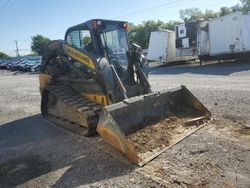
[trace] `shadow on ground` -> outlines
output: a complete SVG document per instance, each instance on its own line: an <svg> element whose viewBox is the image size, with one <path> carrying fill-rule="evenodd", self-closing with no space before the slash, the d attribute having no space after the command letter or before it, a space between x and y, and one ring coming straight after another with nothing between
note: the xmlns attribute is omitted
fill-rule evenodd
<svg viewBox="0 0 250 188"><path fill-rule="evenodd" d="M68 167L66 171L59 175L55 182L51 182L50 186L58 187L70 185L72 187L97 182L106 179L123 175L128 174L134 169L134 165L125 165L120 161L99 149L95 147L95 144L99 138L98 136L91 138L82 137L66 131L54 125L50 125L50 123L43 119L40 114L28 117L1 125L0 128L0 187L11 187L23 184L35 178L43 176L50 173L53 173L62 168Z"/></svg>
<svg viewBox="0 0 250 188"><path fill-rule="evenodd" d="M175 74L182 74L186 73L197 74L216 75L231 75L229 74L250 70L250 62L242 62L238 61L234 60L236 61L230 61L221 63L205 64L201 66L200 67L199 64L195 64L189 65L191 64L180 66L169 66L165 67L163 66L152 68L151 67L150 73L153 74L170 74L168 75Z"/></svg>

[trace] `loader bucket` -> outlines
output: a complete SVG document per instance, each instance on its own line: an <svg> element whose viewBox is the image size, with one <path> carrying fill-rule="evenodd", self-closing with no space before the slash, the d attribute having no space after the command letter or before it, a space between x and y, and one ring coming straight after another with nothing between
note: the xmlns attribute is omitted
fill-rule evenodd
<svg viewBox="0 0 250 188"><path fill-rule="evenodd" d="M103 139L117 149L124 153L128 159L140 166L142 166L172 146L202 127L206 121L210 120L211 114L205 106L184 86L181 86L170 90L165 90L141 96L131 98L115 104L110 105L104 108L101 114L97 128L97 131Z"/></svg>

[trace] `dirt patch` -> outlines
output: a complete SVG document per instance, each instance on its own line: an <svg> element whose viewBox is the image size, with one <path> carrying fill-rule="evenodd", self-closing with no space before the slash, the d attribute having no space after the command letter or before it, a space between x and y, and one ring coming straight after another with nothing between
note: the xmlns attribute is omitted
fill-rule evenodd
<svg viewBox="0 0 250 188"><path fill-rule="evenodd" d="M159 120L161 121L156 122L156 120L150 122L149 125L144 128L137 131L137 132L133 133L127 137L128 142L140 153L146 153L147 151L151 151L157 148L163 148L168 146L174 143L177 139L181 137L186 133L197 127L195 126L185 126L184 123L189 119L187 118L179 118L175 116L172 116L165 119Z"/></svg>
<svg viewBox="0 0 250 188"><path fill-rule="evenodd" d="M237 130L239 134L246 135L250 135L250 128L244 126L244 125L239 129Z"/></svg>

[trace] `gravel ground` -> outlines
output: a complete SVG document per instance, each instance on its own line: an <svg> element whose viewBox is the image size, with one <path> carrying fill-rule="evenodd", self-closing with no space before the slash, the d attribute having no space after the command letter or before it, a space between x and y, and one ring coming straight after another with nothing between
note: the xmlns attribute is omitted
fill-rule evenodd
<svg viewBox="0 0 250 188"><path fill-rule="evenodd" d="M34 74L24 74L5 71L0 71L0 187L111 187L243 187L250 187L250 131L249 127L250 123L250 63L229 62L220 64L206 64L201 67L197 65L185 65L170 67L159 67L151 68L150 81L155 90L174 87L181 84L187 86L208 108L212 112L213 120L205 127L163 153L151 162L140 168L132 164L116 151L102 141L99 136L85 138L55 126L42 118L39 111L40 99L38 85L38 76Z"/></svg>

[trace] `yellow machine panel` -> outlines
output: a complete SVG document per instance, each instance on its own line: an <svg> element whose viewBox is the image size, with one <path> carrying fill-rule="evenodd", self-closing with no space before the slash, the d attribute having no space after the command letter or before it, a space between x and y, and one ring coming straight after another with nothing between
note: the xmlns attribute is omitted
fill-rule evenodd
<svg viewBox="0 0 250 188"><path fill-rule="evenodd" d="M94 63L91 58L90 58L86 55L79 51L73 48L68 45L65 44L64 47L65 50L68 55L72 58L73 58L89 67L89 68L94 69L95 69L95 67Z"/></svg>
<svg viewBox="0 0 250 188"><path fill-rule="evenodd" d="M42 94L44 90L49 83L51 79L51 76L48 74L39 74L39 81L40 85L39 90L40 88L40 93Z"/></svg>
<svg viewBox="0 0 250 188"><path fill-rule="evenodd" d="M81 94L88 99L104 106L108 106L110 103L110 102L107 96L103 95L93 94L85 93Z"/></svg>

